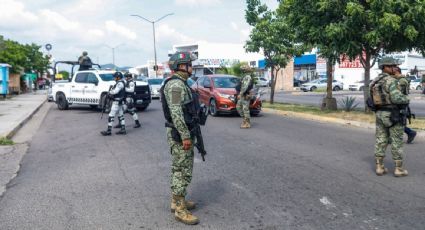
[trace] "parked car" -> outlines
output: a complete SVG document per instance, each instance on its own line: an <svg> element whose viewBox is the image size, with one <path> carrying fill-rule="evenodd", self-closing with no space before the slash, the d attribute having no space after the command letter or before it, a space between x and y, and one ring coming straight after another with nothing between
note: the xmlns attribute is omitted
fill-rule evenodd
<svg viewBox="0 0 425 230"><path fill-rule="evenodd" d="M351 84L350 83L348 89L351 91L363 91L364 89L364 80L361 80L363 81L359 81ZM372 83L372 80L370 80L369 83L369 85L371 81Z"/></svg>
<svg viewBox="0 0 425 230"><path fill-rule="evenodd" d="M413 90L422 90L422 88L421 79L414 79L416 80L412 80L410 83L410 89Z"/></svg>
<svg viewBox="0 0 425 230"><path fill-rule="evenodd" d="M162 85L162 82L165 80L162 78L151 78L147 79L147 80L150 87L151 94L151 98L160 98L160 93L159 91Z"/></svg>
<svg viewBox="0 0 425 230"><path fill-rule="evenodd" d="M262 87L266 87L270 86L270 84L269 80L265 79L267 78L262 77L258 78L259 77L255 78L256 85Z"/></svg>
<svg viewBox="0 0 425 230"><path fill-rule="evenodd" d="M239 83L240 79L237 77L230 75L206 75L199 77L197 81L192 85L192 89L199 94L200 98L200 102L210 107L209 108L210 114L213 116L217 116L222 113L237 113L236 106L236 91L235 86ZM251 91L252 98L250 102L250 111L252 115L257 115L260 113L262 106L261 96L261 92L258 87L254 87Z"/></svg>
<svg viewBox="0 0 425 230"><path fill-rule="evenodd" d="M308 82L306 81L304 81L297 79L294 78L293 83L293 87L299 87L303 84Z"/></svg>
<svg viewBox="0 0 425 230"><path fill-rule="evenodd" d="M305 92L310 91L314 91L318 89L326 89L327 87L327 79L321 78L322 79L318 79L305 83L301 85L300 89L304 91ZM338 91L343 89L343 83L336 80L333 80L332 85L332 90L334 91Z"/></svg>

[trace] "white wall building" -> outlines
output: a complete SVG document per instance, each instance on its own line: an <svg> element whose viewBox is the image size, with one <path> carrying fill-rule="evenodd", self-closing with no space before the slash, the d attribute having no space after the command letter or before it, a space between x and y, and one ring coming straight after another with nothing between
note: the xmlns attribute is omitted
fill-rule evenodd
<svg viewBox="0 0 425 230"><path fill-rule="evenodd" d="M155 65L154 61L148 61L147 64L143 65L136 66L129 69L129 72L138 76L142 76L150 78L162 78L167 72L169 73L170 72L168 66L161 63L157 63L158 67L158 71L156 72L154 69L154 65Z"/></svg>
<svg viewBox="0 0 425 230"><path fill-rule="evenodd" d="M206 74L214 73L216 69L222 67L222 66L229 67L236 63L241 62L247 62L254 67L258 67L258 61L264 59L264 56L257 53L248 53L245 51L244 44L220 43L199 42L195 44L174 45L171 53L174 53L178 51L188 51L192 52L198 56L198 60L193 63L195 76Z"/></svg>

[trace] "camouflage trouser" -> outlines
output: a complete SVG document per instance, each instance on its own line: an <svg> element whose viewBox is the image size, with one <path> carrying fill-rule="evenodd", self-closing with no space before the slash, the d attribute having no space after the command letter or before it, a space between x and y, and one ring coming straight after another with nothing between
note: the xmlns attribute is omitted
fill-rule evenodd
<svg viewBox="0 0 425 230"><path fill-rule="evenodd" d="M249 108L250 100L246 100L245 98L241 97L237 102L236 108L238 112L242 118L250 118L250 113Z"/></svg>
<svg viewBox="0 0 425 230"><path fill-rule="evenodd" d="M125 104L123 104L123 108L124 112L128 112L132 117L135 121L138 120L138 116L136 112L136 107L134 105L134 99L130 97L127 97L125 101Z"/></svg>
<svg viewBox="0 0 425 230"><path fill-rule="evenodd" d="M172 158L171 179L171 190L173 195L186 196L187 191L186 190L191 181L192 177L192 173L194 160L194 156L193 145L194 141L192 139L192 148L189 150L183 150L182 144L174 141L171 137L171 128L167 128L167 135L168 141L171 151Z"/></svg>
<svg viewBox="0 0 425 230"><path fill-rule="evenodd" d="M394 160L403 160L403 142L404 126L399 123L392 125L390 118L392 112L384 111L376 111L376 130L375 157L385 157L385 152L387 145L391 144L391 152Z"/></svg>

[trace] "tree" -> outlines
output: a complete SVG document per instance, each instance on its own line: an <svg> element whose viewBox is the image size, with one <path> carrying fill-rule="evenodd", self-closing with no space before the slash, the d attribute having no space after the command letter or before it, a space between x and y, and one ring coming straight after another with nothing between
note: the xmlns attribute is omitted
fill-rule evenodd
<svg viewBox="0 0 425 230"><path fill-rule="evenodd" d="M359 58L364 68L365 72L364 100L366 102L369 90L370 70L378 59L380 53L410 50L417 47L420 51L425 51L425 9L422 1L409 0L397 1L393 1L371 0L367 1L361 0L343 0L339 1L331 0L282 0L279 9L279 15L288 19L289 24L296 26L297 38L305 42L308 42L321 48L321 53L333 52L335 58L339 59L336 55L345 54L351 60ZM368 110L365 102L365 110ZM322 50L326 47L326 51Z"/></svg>
<svg viewBox="0 0 425 230"><path fill-rule="evenodd" d="M226 67L224 66L217 70L217 73L220 74L226 74L233 75L238 77L242 77L242 73L241 66L244 65L248 65L248 63L244 62L234 63L231 67Z"/></svg>
<svg viewBox="0 0 425 230"><path fill-rule="evenodd" d="M59 73L63 78L63 80L68 80L69 78L70 73L66 71L60 71Z"/></svg>
<svg viewBox="0 0 425 230"><path fill-rule="evenodd" d="M294 43L294 37L291 29L282 18L276 17L276 12L268 9L268 7L259 0L247 0L247 8L245 11L245 18L248 24L253 27L245 46L246 50L249 52L258 52L262 51L265 57L266 68L267 67L271 69L271 84L270 103L274 104L274 95L276 83L276 76L279 70L286 67L286 66L293 56L301 54L303 50L302 46L300 46Z"/></svg>

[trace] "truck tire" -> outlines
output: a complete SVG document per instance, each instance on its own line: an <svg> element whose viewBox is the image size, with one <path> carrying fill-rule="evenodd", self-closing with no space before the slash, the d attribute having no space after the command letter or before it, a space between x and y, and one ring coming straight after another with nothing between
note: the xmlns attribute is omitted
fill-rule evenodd
<svg viewBox="0 0 425 230"><path fill-rule="evenodd" d="M69 105L64 94L62 93L58 93L56 99L57 106L59 110L67 110L69 107Z"/></svg>

